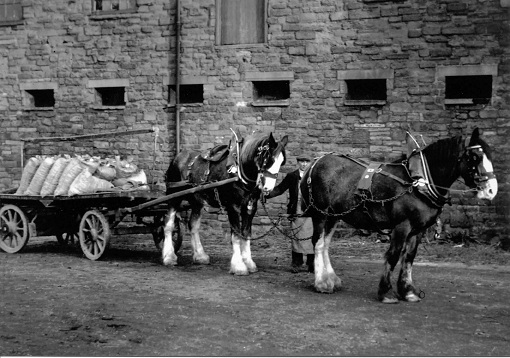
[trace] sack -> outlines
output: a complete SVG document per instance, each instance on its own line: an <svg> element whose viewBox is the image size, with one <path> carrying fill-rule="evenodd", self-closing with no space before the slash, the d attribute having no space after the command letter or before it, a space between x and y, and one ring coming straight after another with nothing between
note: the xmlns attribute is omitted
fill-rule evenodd
<svg viewBox="0 0 510 358"><path fill-rule="evenodd" d="M41 189L40 195L43 196L53 195L58 184L61 176L66 167L69 163L71 159L68 155L67 157L63 158L58 158L53 165L47 176Z"/></svg>
<svg viewBox="0 0 510 358"><path fill-rule="evenodd" d="M81 172L84 168L81 160L77 158L72 158L64 170L61 176L58 184L53 195L57 196L64 195L68 195L69 188L75 179Z"/></svg>
<svg viewBox="0 0 510 358"><path fill-rule="evenodd" d="M46 178L53 165L55 162L55 157L46 157L39 166L31 181L29 186L24 194L27 195L39 195Z"/></svg>
<svg viewBox="0 0 510 358"><path fill-rule="evenodd" d="M138 173L128 178L118 178L113 181L113 185L123 190L148 190L150 189L147 184L147 178L144 170L140 170Z"/></svg>
<svg viewBox="0 0 510 358"><path fill-rule="evenodd" d="M75 179L70 186L68 193L69 197L70 196L81 194L90 194L94 193L98 191L105 191L109 190L113 188L113 184L105 180L93 176L87 168L81 170L81 172Z"/></svg>
<svg viewBox="0 0 510 358"><path fill-rule="evenodd" d="M101 163L97 169L95 175L100 178L105 180L110 181L114 180L116 176L116 171L115 167L107 163Z"/></svg>
<svg viewBox="0 0 510 358"><path fill-rule="evenodd" d="M37 156L29 159L23 170L21 179L20 184L15 194L18 195L23 195L30 184L38 168L42 161L42 156Z"/></svg>
<svg viewBox="0 0 510 358"><path fill-rule="evenodd" d="M78 158L81 162L82 163L84 168L87 168L90 172L92 174L96 171L100 164L100 158L98 157L90 157L89 155L85 155L83 156L78 156Z"/></svg>
<svg viewBox="0 0 510 358"><path fill-rule="evenodd" d="M126 160L120 160L120 157L116 157L115 167L117 176L115 177L120 178L128 178L132 176L138 172L138 167L134 164Z"/></svg>
<svg viewBox="0 0 510 358"><path fill-rule="evenodd" d="M142 169L137 173L127 178L127 180L138 184L140 185L147 184L147 177L143 169Z"/></svg>

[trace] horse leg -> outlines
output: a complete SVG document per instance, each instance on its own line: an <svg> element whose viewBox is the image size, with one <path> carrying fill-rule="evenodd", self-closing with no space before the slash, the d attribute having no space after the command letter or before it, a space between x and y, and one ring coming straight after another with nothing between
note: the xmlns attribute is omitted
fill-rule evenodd
<svg viewBox="0 0 510 358"><path fill-rule="evenodd" d="M398 299L393 291L391 281L391 275L399 259L405 239L408 235L410 231L410 226L408 222L405 222L395 227L391 235L390 246L385 255L384 270L379 283L378 298L382 303L398 303Z"/></svg>
<svg viewBox="0 0 510 358"><path fill-rule="evenodd" d="M245 264L246 265L249 272L252 273L257 272L258 270L256 265L252 258L251 251L251 232L246 239L241 239L240 242L240 246L242 259Z"/></svg>
<svg viewBox="0 0 510 358"><path fill-rule="evenodd" d="M402 255L401 268L397 284L398 293L402 299L411 302L418 302L421 300L416 293L416 290L413 284L412 279L412 267L419 243L419 239L415 235L409 237L406 244L404 255Z"/></svg>
<svg viewBox="0 0 510 358"><path fill-rule="evenodd" d="M230 273L236 275L249 275L249 270L247 265L243 258L243 250L242 246L246 244L246 240L240 238L238 234L232 231L231 237L233 253L231 258ZM244 255L246 255L246 247L244 247L244 251L245 251Z"/></svg>
<svg viewBox="0 0 510 358"><path fill-rule="evenodd" d="M321 233L319 239L317 242L314 249L315 253L314 263L315 279L315 287L318 292L325 293L331 293L336 289L341 288L341 279L336 274L330 263L329 252L329 247L334 231L332 228L328 228L329 232L326 234L327 229L326 229L324 221L316 224L314 221L314 233L316 230Z"/></svg>
<svg viewBox="0 0 510 358"><path fill-rule="evenodd" d="M197 208L193 208L190 217L189 223L191 235L191 246L193 254L193 263L198 264L204 264L206 265L210 263L210 258L205 252L201 243L199 232L200 228L201 220L201 212L202 206Z"/></svg>
<svg viewBox="0 0 510 358"><path fill-rule="evenodd" d="M165 266L173 265L177 265L177 257L174 250L172 236L175 223L176 210L172 207L168 212L165 218L164 234L165 236L163 245L162 256L162 261Z"/></svg>

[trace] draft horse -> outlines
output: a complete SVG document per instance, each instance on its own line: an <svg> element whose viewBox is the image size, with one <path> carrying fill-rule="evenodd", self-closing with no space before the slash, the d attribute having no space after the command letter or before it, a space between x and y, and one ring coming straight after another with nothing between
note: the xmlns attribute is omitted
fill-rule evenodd
<svg viewBox="0 0 510 358"><path fill-rule="evenodd" d="M205 154L196 152L182 151L172 161L166 173L167 195L173 192L172 182L186 181L193 185L219 181L238 176L238 180L218 187L196 192L169 202L169 210L165 218L164 233L165 237L162 252L163 265L177 265L177 258L172 237L177 213L182 200L187 200L191 209L188 225L191 235L191 245L193 253L193 262L199 264L209 264L210 259L203 249L199 234L202 210L205 204L226 211L231 229L231 239L233 252L230 265L230 273L237 275L247 275L258 270L251 256L250 244L252 221L257 209L257 203L262 193L267 193L274 188L279 170L286 160L285 147L288 141L288 136L284 136L279 143L274 138L272 133L252 135L243 139L235 132L226 152L221 146Z"/></svg>
<svg viewBox="0 0 510 358"><path fill-rule="evenodd" d="M302 195L302 210L312 217L314 230L312 241L315 249L315 287L318 292L330 293L341 287L341 280L332 268L328 251L336 222L340 219L356 228L390 234L390 245L385 255L384 269L379 283L378 298L382 303L397 303L399 299L412 302L421 301L413 284L412 267L419 243L417 235L435 223L449 197L450 186L461 176L467 186L477 193L477 198L492 200L497 192L497 181L493 172L491 150L485 141L480 138L479 131L475 128L468 143L460 136L439 140L422 148L415 148L407 158L386 164L367 163L347 155L329 154L316 159L306 171L300 184ZM400 258L401 268L397 283L397 293L392 290L391 275ZM411 167L420 167L417 173Z"/></svg>

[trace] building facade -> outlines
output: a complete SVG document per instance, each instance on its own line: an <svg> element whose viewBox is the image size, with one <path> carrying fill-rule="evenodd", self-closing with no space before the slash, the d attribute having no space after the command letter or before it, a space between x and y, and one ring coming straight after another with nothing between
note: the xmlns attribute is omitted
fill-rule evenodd
<svg viewBox="0 0 510 358"><path fill-rule="evenodd" d="M447 230L460 230L488 242L509 234L510 177L510 0L407 0L391 1L367 0L319 1L297 0L3 0L0 7L0 190L17 186L21 177L22 160L36 154L83 154L130 157L150 174L149 179L162 185L164 172L177 149L203 150L231 139L231 128L238 128L244 135L254 131L273 132L278 139L287 133L289 162L284 171L292 170L297 154L315 157L324 152L346 153L379 161L391 161L403 155L406 130L422 138L424 143L459 134L468 136L476 126L494 151L494 163L500 193L492 203L480 202L468 194L453 193L452 206L447 206L441 217ZM90 138L74 142L49 140L35 143L23 139L97 134L123 131L128 135ZM206 223L214 230L228 227L225 215L210 214ZM270 222L261 209L255 222L261 229ZM284 206L283 199L270 205L270 212L276 213ZM158 132L130 135L128 131L155 128ZM466 188L460 182L452 188Z"/></svg>

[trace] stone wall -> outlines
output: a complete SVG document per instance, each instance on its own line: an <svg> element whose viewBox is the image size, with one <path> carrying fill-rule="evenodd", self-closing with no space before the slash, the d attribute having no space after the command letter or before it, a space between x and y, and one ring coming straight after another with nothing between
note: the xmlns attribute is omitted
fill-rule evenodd
<svg viewBox="0 0 510 358"><path fill-rule="evenodd" d="M468 136L475 127L480 128L486 141L494 148L494 162L499 184L499 194L492 203L479 202L469 195L453 194L453 205L445 208L442 218L447 230L461 230L489 241L509 233L510 145L508 141L510 109L509 2L501 0L387 1L360 0L332 1L267 1L268 44L248 46L215 46L215 0L181 0L181 72L183 83L202 83L204 90L204 104L184 106L180 113L181 148L205 149L230 139L232 126L246 134L252 131L274 132L278 139L288 133L290 161L284 172L294 169L296 155L305 154L312 156L331 151L384 161L392 160L402 155L406 130L422 135L426 143L458 134ZM69 142L26 143L25 157L36 154L79 153L131 156L160 183L169 161L175 154L176 115L169 99L168 85L175 83L176 19L175 0L137 0L137 12L108 15L92 14L91 0L23 1L24 25L0 27L0 189L17 186L21 175L21 138L75 135L158 127L160 131L156 142L152 134L79 141L74 146ZM493 89L490 104L445 105L445 75L465 70L487 71L493 75ZM383 73L388 87L386 103L382 105L361 104L353 105L346 102L345 76L378 76ZM287 105L253 106L252 79L269 73L275 76L291 74L290 87L291 95ZM98 108L94 85L98 81L126 83L126 104L122 109ZM24 89L35 85L55 86L55 107L48 110L27 109ZM228 227L225 215L208 214L206 224L215 230ZM284 208L285 198L278 198L268 207L272 215ZM268 224L269 220L260 207L255 224ZM256 232L264 232L268 225L258 225Z"/></svg>

